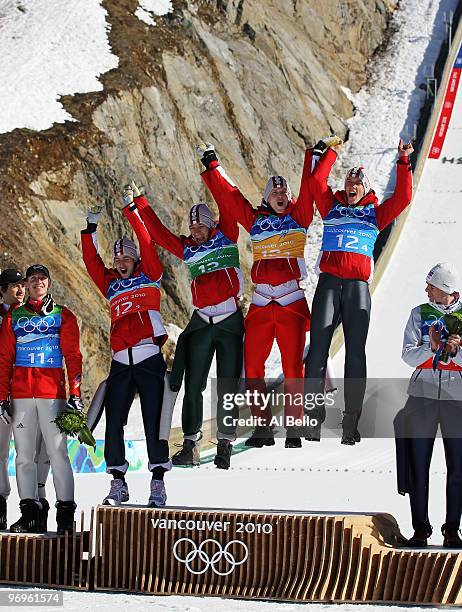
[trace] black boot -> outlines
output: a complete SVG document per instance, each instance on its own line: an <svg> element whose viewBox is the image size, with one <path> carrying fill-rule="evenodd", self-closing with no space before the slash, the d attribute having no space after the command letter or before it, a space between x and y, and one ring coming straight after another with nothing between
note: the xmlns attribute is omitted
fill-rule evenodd
<svg viewBox="0 0 462 612"><path fill-rule="evenodd" d="M39 505L37 501L33 499L25 499L20 501L20 506L21 516L18 521L11 525L10 532L17 533L37 533L38 529Z"/></svg>
<svg viewBox="0 0 462 612"><path fill-rule="evenodd" d="M56 507L57 511L56 513L57 531L57 535L64 535L66 531L71 535L72 535L74 528L74 516L76 508L77 507L74 501L56 501Z"/></svg>
<svg viewBox="0 0 462 612"><path fill-rule="evenodd" d="M462 549L462 540L459 535L459 525L456 523L450 523L448 522L443 525L441 529L443 536L444 536L443 547L447 548L451 548Z"/></svg>
<svg viewBox="0 0 462 612"><path fill-rule="evenodd" d="M182 449L173 455L172 460L172 464L178 466L196 466L200 465L200 453L199 446L197 442L189 439L184 439Z"/></svg>
<svg viewBox="0 0 462 612"><path fill-rule="evenodd" d="M268 426L256 426L250 438L247 439L244 445L248 447L261 448L264 446L272 446L275 444L273 430Z"/></svg>
<svg viewBox="0 0 462 612"><path fill-rule="evenodd" d="M301 448L302 444L299 428L293 427L287 427L286 430L285 448Z"/></svg>
<svg viewBox="0 0 462 612"><path fill-rule="evenodd" d="M429 524L424 523L420 524L416 524L414 528L414 535L406 542L406 547L415 548L423 548L427 546L427 538L431 536L432 532L432 528Z"/></svg>
<svg viewBox="0 0 462 612"><path fill-rule="evenodd" d="M357 425L358 419L357 415L348 414L344 414L342 422L342 433L341 444L348 445L353 445L361 440L360 434L357 429Z"/></svg>
<svg viewBox="0 0 462 612"><path fill-rule="evenodd" d="M39 509L38 522L38 532L43 533L47 532L47 524L48 514L50 507L47 499L43 497L39 499L43 509Z"/></svg>
<svg viewBox="0 0 462 612"><path fill-rule="evenodd" d="M7 506L6 499L5 497L0 495L0 530L6 530L7 528Z"/></svg>
<svg viewBox="0 0 462 612"><path fill-rule="evenodd" d="M230 441L225 439L218 440L217 450L214 462L217 468L222 469L229 469L230 465L230 459L232 452L232 445Z"/></svg>

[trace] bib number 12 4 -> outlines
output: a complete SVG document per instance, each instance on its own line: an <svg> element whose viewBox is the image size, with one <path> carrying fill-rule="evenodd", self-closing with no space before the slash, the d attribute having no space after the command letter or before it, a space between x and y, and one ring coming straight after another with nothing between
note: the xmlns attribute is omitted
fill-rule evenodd
<svg viewBox="0 0 462 612"><path fill-rule="evenodd" d="M341 234L337 236L338 247L342 249L342 246L347 249L359 250L359 245L357 244L359 240L356 236L352 235L347 235ZM361 248L361 250L368 252L368 245L364 244ZM345 245L344 243L345 238Z"/></svg>

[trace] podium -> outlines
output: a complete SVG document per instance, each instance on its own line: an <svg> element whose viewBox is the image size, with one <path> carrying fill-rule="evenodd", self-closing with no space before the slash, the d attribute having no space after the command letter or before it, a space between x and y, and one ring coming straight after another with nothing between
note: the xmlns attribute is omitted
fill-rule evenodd
<svg viewBox="0 0 462 612"><path fill-rule="evenodd" d="M223 510L174 508L159 509L131 506L119 508L100 506L96 508L95 533L96 548L94 590L139 592L153 594L213 596L303 602L388 602L413 604L462 604L462 555L456 552L424 550L416 551L395 548L404 541L394 517L386 514L339 514L315 515L296 512Z"/></svg>

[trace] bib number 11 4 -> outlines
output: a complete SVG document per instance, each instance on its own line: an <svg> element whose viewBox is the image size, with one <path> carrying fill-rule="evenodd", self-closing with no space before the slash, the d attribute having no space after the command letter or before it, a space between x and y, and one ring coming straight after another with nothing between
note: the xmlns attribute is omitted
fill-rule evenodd
<svg viewBox="0 0 462 612"><path fill-rule="evenodd" d="M44 366L45 362L50 364L51 366L53 363L53 357L51 357L46 360L45 359L46 356L45 353L31 353L29 354L29 358L32 366L33 365L39 364Z"/></svg>

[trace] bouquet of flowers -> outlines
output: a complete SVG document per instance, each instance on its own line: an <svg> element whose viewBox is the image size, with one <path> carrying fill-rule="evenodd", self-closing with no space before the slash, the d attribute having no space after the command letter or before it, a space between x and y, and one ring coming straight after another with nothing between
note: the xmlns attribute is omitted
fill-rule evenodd
<svg viewBox="0 0 462 612"><path fill-rule="evenodd" d="M433 359L433 369L436 370L439 362L448 363L451 357L449 349L447 347L447 341L450 335L456 335L462 336L462 312L453 312L453 313L444 315L443 319L444 323L439 325L443 332L442 342L441 345L436 352Z"/></svg>
<svg viewBox="0 0 462 612"><path fill-rule="evenodd" d="M83 411L67 408L60 413L54 421L61 433L64 433L72 437L78 437L80 442L94 448L96 447L96 442L94 437L88 427L86 414Z"/></svg>

